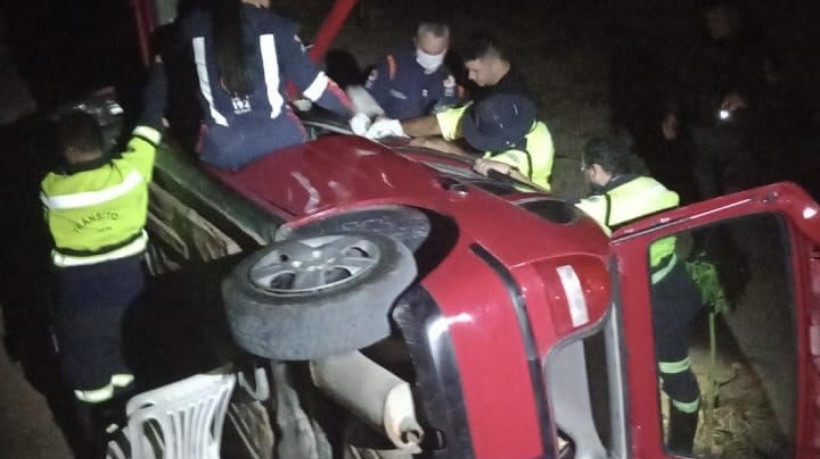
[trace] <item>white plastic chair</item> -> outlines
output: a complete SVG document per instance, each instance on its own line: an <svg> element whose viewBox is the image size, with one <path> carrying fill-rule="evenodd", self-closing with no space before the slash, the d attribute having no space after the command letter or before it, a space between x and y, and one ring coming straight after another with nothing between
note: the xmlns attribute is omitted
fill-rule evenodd
<svg viewBox="0 0 820 459"><path fill-rule="evenodd" d="M131 459L219 459L223 424L232 392L237 378L226 366L207 374L201 374L137 395L130 399L126 407L128 422L125 433L131 448Z"/></svg>

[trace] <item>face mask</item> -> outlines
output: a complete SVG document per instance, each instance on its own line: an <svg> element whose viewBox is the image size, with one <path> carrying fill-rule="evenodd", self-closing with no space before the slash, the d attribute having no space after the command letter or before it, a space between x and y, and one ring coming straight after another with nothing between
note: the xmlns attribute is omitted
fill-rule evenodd
<svg viewBox="0 0 820 459"><path fill-rule="evenodd" d="M427 73L431 73L438 69L443 63L445 54L444 52L440 54L436 55L432 55L426 53L420 49L416 50L417 57L416 59L419 64L425 69Z"/></svg>

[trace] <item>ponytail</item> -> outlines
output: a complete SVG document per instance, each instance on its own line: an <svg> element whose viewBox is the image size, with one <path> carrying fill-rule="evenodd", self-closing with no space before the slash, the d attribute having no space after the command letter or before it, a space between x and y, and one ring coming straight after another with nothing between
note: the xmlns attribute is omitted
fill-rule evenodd
<svg viewBox="0 0 820 459"><path fill-rule="evenodd" d="M233 96L245 97L249 94L250 90L245 70L246 59L243 40L241 9L241 0L214 0L211 12L211 18L213 31L216 59L222 85Z"/></svg>

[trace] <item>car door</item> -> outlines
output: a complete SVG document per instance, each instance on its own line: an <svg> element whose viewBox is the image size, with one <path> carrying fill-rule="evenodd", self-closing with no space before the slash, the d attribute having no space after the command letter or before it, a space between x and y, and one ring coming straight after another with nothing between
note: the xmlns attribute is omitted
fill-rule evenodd
<svg viewBox="0 0 820 459"><path fill-rule="evenodd" d="M669 417L666 400L659 377L657 353L667 337L655 333L664 326L662 318L653 316L648 248L654 243L674 236L676 242L676 254L691 276L699 262L715 268L724 312L712 315L713 308L702 307L692 322L688 355L701 392L698 427L692 457L704 458L719 457L816 457L820 452L820 410L818 406L818 372L820 362L820 209L807 193L794 184L782 183L729 195L655 215L618 230L611 240L614 302L620 321L620 344L624 365L625 443L628 456L638 458L676 457L664 439Z"/></svg>

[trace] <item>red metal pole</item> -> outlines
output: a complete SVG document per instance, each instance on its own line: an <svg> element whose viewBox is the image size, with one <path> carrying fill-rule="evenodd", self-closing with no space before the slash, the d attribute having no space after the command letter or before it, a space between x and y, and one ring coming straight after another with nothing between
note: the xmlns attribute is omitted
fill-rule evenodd
<svg viewBox="0 0 820 459"><path fill-rule="evenodd" d="M131 0L131 5L134 13L135 25L139 44L140 56L146 68L151 65L151 59L150 38L152 29L153 29L149 6L144 0Z"/></svg>
<svg viewBox="0 0 820 459"><path fill-rule="evenodd" d="M309 54L314 61L318 61L322 59L352 10L358 0L336 0L331 10L326 17L317 34L310 49Z"/></svg>

